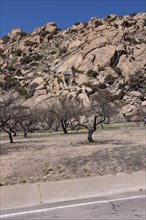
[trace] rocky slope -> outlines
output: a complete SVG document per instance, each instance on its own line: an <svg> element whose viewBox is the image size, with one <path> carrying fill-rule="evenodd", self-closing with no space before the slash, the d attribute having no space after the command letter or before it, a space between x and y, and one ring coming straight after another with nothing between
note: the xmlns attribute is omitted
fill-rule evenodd
<svg viewBox="0 0 146 220"><path fill-rule="evenodd" d="M146 13L133 14L121 17L114 15L110 15L102 19L96 18L91 18L87 23L76 23L66 30L60 30L55 22L50 22L42 27L35 29L32 33L28 34L24 32L19 28L15 28L0 40L0 85L1 91L6 90L13 89L17 91L28 99L28 101L37 103L55 95L67 95L72 99L77 96L86 103L88 103L91 95L99 91L97 89L109 89L113 96L114 104L120 108L122 113L126 116L128 120L136 120L139 115L144 111L146 115Z"/></svg>

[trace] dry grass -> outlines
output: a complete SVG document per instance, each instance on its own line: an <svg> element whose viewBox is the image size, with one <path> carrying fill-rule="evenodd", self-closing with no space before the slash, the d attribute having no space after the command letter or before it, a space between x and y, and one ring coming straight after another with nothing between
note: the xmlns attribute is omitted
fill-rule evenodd
<svg viewBox="0 0 146 220"><path fill-rule="evenodd" d="M15 139L15 144L9 144L4 134L1 137L1 177L0 186L4 185L22 183L41 181L53 181L67 179L71 179L92 176L111 174L115 174L121 172L132 172L146 169L146 132L145 127L141 124L138 126L132 123L127 123L125 124L107 125L103 131L100 127L94 134L95 143L89 144L86 140L86 131L84 130L77 133L71 133L67 135L64 135L60 132L56 133L48 132L37 132L33 134L25 140L20 133Z"/></svg>

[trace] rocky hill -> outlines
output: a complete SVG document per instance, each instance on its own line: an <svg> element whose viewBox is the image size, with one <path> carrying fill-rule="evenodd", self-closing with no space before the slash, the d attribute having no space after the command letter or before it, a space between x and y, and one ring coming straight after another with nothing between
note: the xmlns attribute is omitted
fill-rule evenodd
<svg viewBox="0 0 146 220"><path fill-rule="evenodd" d="M57 95L67 95L72 99L77 96L86 104L94 93L98 93L98 89L108 89L112 94L114 103L129 120L136 120L141 111L146 113L146 13L142 13L136 14L134 13L130 15L124 16L109 15L102 19L94 17L87 22L83 23L77 22L66 30L60 30L55 22L50 22L28 34L24 32L19 28L15 28L7 35L0 39L0 90L6 90L13 89L17 91L29 101L34 103L38 103Z"/></svg>

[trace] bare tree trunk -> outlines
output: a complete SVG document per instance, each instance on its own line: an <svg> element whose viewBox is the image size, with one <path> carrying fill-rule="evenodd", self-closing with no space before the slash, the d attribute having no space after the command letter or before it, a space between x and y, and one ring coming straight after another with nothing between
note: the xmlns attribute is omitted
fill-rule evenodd
<svg viewBox="0 0 146 220"><path fill-rule="evenodd" d="M68 133L64 122L63 121L62 119L61 124L64 134L67 134Z"/></svg>
<svg viewBox="0 0 146 220"><path fill-rule="evenodd" d="M4 126L3 129L9 136L10 143L13 143L13 137L10 129L9 132Z"/></svg>
<svg viewBox="0 0 146 220"><path fill-rule="evenodd" d="M89 130L88 131L88 137L87 138L89 142L94 142L94 139L93 141L92 135L94 131L95 130L91 129Z"/></svg>
<svg viewBox="0 0 146 220"><path fill-rule="evenodd" d="M96 118L97 118L95 115L94 119L93 126L94 127L88 130L88 137L87 138L89 142L94 142L93 138L92 137L94 131L96 131Z"/></svg>
<svg viewBox="0 0 146 220"><path fill-rule="evenodd" d="M9 136L10 143L13 143L13 138L11 132L8 132Z"/></svg>

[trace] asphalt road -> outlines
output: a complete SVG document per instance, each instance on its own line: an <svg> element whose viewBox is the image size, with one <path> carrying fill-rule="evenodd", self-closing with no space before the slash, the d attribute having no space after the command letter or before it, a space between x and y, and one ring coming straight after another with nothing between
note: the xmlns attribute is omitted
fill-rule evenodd
<svg viewBox="0 0 146 220"><path fill-rule="evenodd" d="M1 212L0 219L11 220L50 220L108 220L137 220L135 219L146 220L146 194L143 190L138 192L133 192L122 194L110 196L85 199L76 200L72 201L56 203L48 204L40 204L42 205L23 209L11 210L6 210Z"/></svg>

